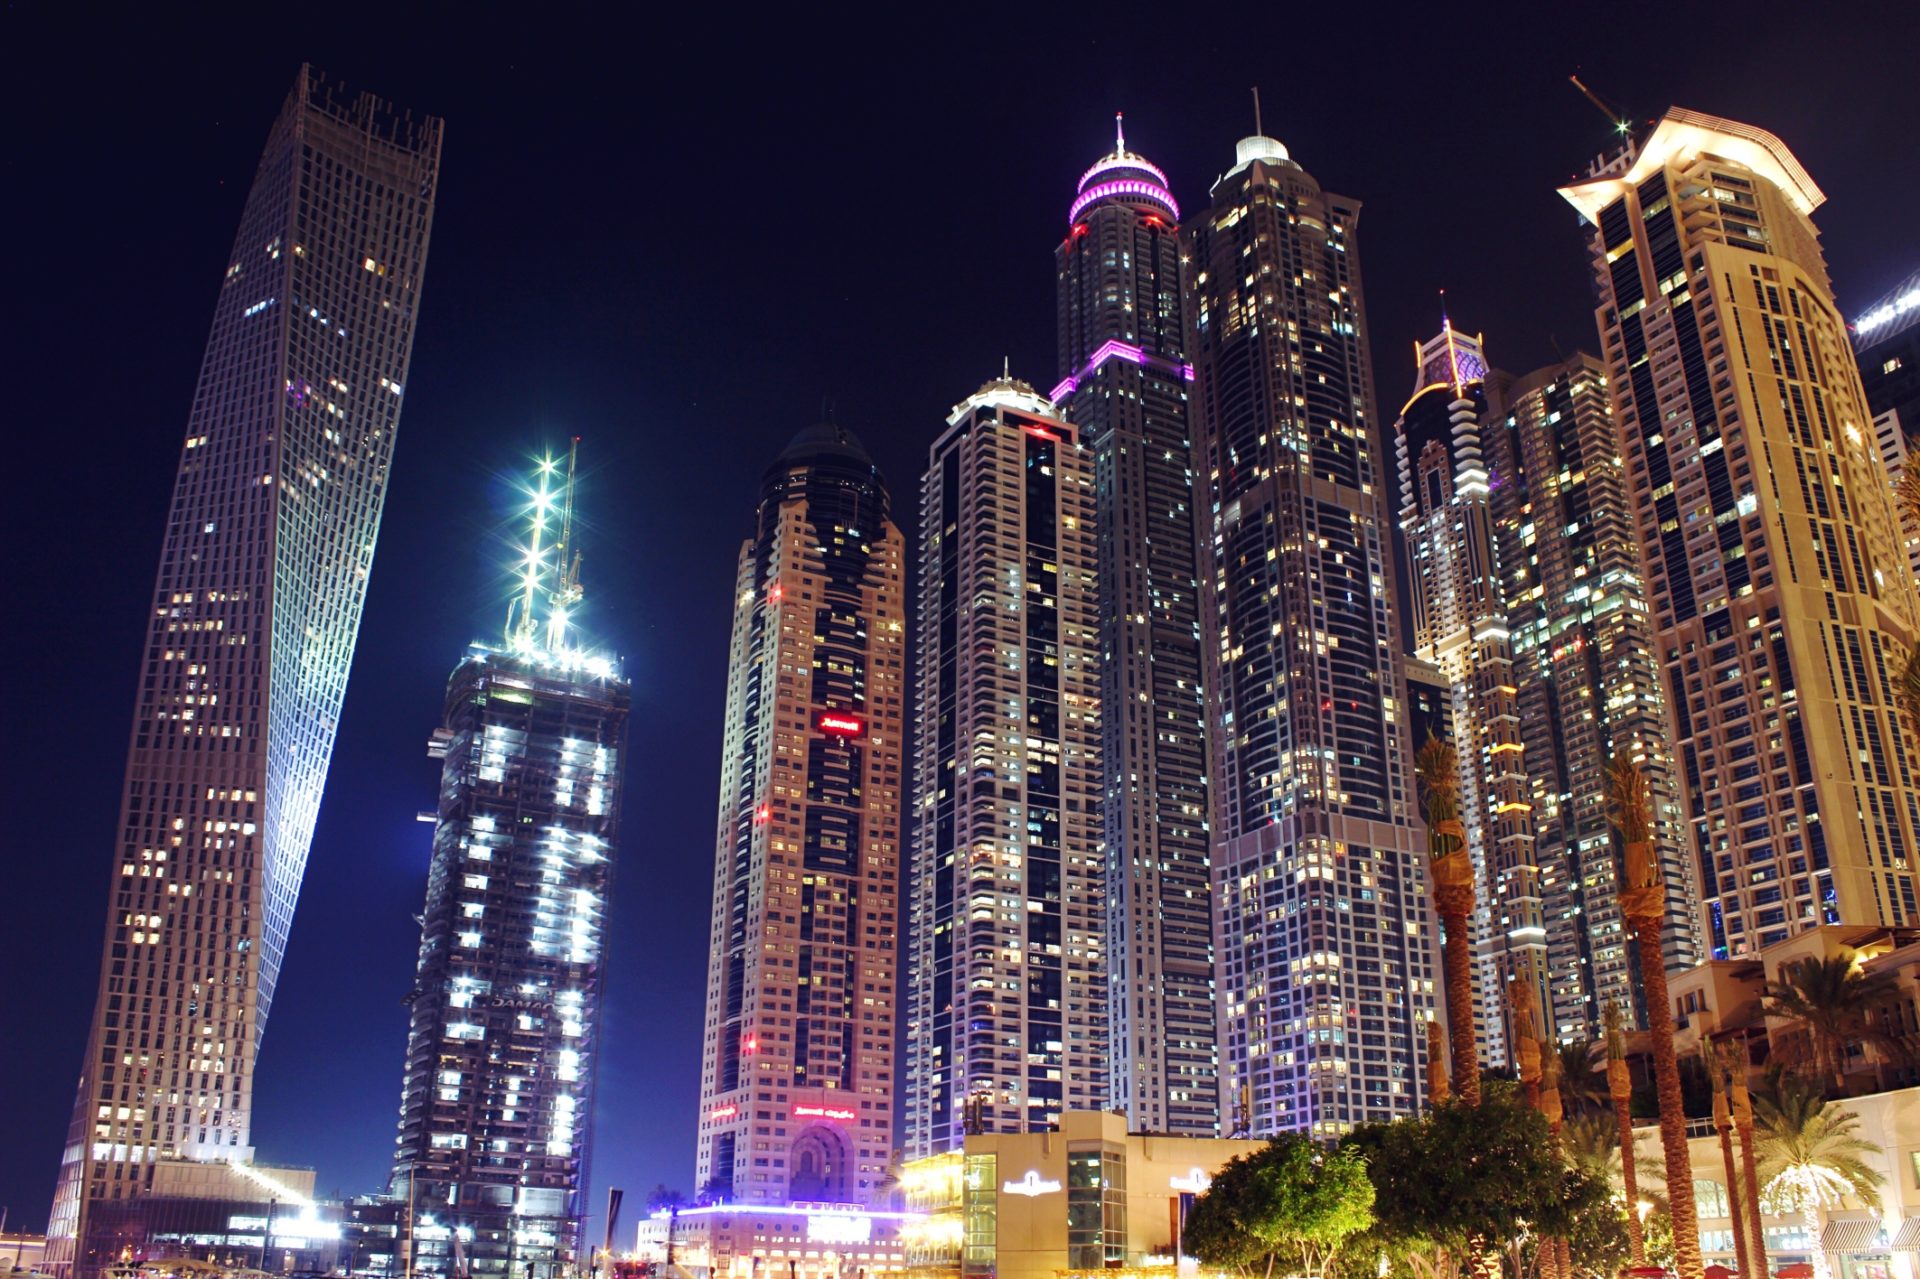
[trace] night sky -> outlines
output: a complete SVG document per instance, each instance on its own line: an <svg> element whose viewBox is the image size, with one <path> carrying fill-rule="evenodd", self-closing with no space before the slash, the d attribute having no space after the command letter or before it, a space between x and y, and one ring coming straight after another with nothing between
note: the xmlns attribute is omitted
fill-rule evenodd
<svg viewBox="0 0 1920 1279"><path fill-rule="evenodd" d="M162 521L212 305L264 136L301 61L448 121L443 176L396 465L331 777L257 1078L253 1130L260 1160L317 1166L323 1191L378 1189L392 1148L410 986L437 768L424 754L450 671L469 640L499 633L513 470L539 447L582 436L586 627L625 658L634 704L600 1073L593 1193L665 1182L689 1190L732 568L766 461L828 402L880 460L911 546L919 469L947 410L1002 366L1045 390L1056 378L1051 257L1079 174L1112 144L1112 112L1125 109L1129 144L1167 170L1183 207L1195 211L1253 123L1248 86L1261 85L1267 127L1324 186L1365 202L1358 235L1383 413L1412 389L1409 344L1434 329L1443 286L1457 326L1485 332L1492 361L1521 372L1594 342L1583 238L1555 188L1609 142L1606 121L1565 83L1570 71L1638 117L1678 104L1763 126L1784 137L1832 201L1818 215L1843 310L1855 314L1915 267L1917 13L1913 5L1741 5L1685 14L1664 5L1427 6L1410 18L1353 4L1079 6L1051 21L1040 6L893 7L869 17L806 5L768 26L754 7L676 5L628 25L551 6L150 6L133 16L13 3L0 9L4 166L8 596L4 791L7 918L0 945L0 1201L28 1229L45 1220L91 1012L133 689Z"/></svg>

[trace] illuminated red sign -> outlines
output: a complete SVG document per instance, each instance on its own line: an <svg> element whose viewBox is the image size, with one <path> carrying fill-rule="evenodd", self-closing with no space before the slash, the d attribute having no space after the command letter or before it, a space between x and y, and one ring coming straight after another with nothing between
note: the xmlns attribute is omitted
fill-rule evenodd
<svg viewBox="0 0 1920 1279"><path fill-rule="evenodd" d="M866 724L862 718L845 712L822 711L816 717L816 730L832 735L850 738L864 736L866 729Z"/></svg>
<svg viewBox="0 0 1920 1279"><path fill-rule="evenodd" d="M798 1119L823 1119L841 1122L850 1122L857 1119L857 1112L851 1108L835 1106L808 1104L795 1104L791 1110L792 1117Z"/></svg>
<svg viewBox="0 0 1920 1279"><path fill-rule="evenodd" d="M709 1120L724 1120L734 1117L738 1112L737 1106L730 1104L714 1107L709 1113Z"/></svg>

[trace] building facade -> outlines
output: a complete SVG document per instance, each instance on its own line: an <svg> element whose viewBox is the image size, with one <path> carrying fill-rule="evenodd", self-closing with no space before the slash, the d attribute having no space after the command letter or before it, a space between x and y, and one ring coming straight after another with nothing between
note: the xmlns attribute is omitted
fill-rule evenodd
<svg viewBox="0 0 1920 1279"><path fill-rule="evenodd" d="M1490 470L1484 442L1489 370L1480 336L1456 332L1445 319L1439 335L1415 346L1415 388L1394 425L1401 523L1408 559L1415 657L1438 668L1447 685L1465 835L1477 882L1471 942L1474 959L1476 1018L1483 1061L1511 1066L1514 1037L1505 991L1515 977L1536 987L1540 1009L1549 1007L1548 940L1513 658L1490 502Z"/></svg>
<svg viewBox="0 0 1920 1279"><path fill-rule="evenodd" d="M1186 225L1196 455L1206 487L1201 548L1210 766L1223 1133L1258 1136L1289 1128L1324 1137L1415 1109L1424 1072L1425 1022L1434 1012L1434 930L1424 892L1425 834L1414 816L1409 704L1393 602L1393 573L1356 242L1358 202L1326 192L1271 138L1241 140L1235 166L1213 186L1211 206Z"/></svg>
<svg viewBox="0 0 1920 1279"><path fill-rule="evenodd" d="M1654 638L1675 730L1679 785L1697 851L1710 954L1734 958L1820 923L1908 923L1920 912L1911 867L1920 828L1920 797L1912 789L1913 737L1896 710L1895 678L1914 633L1916 603L1847 330L1835 306L1811 214L1825 198L1785 145L1762 129L1673 108L1632 151L1563 193L1588 224L1603 361L1627 466L1628 495L1653 607Z"/></svg>
<svg viewBox="0 0 1920 1279"><path fill-rule="evenodd" d="M743 544L738 561L719 808L696 1172L703 1193L734 1205L869 1204L893 1150L895 991L905 698L904 549L882 477L857 439L843 427L821 424L800 433L765 474L755 536Z"/></svg>
<svg viewBox="0 0 1920 1279"><path fill-rule="evenodd" d="M1851 327L1855 352L1880 454L1892 482L1898 484L1912 449L1911 439L1920 429L1920 275L1919 271L1856 318ZM1910 570L1920 579L1920 517L1901 509L1897 511Z"/></svg>
<svg viewBox="0 0 1920 1279"><path fill-rule="evenodd" d="M1218 1127L1204 724L1188 385L1177 207L1160 169L1126 148L1124 136L1081 177L1056 259L1060 376L1052 397L1093 455L1099 551L1103 792L1112 1103L1137 1130L1210 1136Z"/></svg>
<svg viewBox="0 0 1920 1279"><path fill-rule="evenodd" d="M410 1015L399 1122L388 1194L409 1204L408 1253L410 1274L511 1278L573 1263L581 1254L603 974L607 901L617 849L630 687L610 659L580 648L568 629L581 599L571 533L572 483L554 488L548 462L532 488L531 535L521 569L523 589L502 646L475 645L449 680L443 722L429 743L442 775Z"/></svg>
<svg viewBox="0 0 1920 1279"><path fill-rule="evenodd" d="M347 91L303 67L266 142L219 294L187 428L159 562L121 801L98 994L50 1225L49 1263L60 1276L93 1276L114 1246L89 1234L92 1211L145 1195L158 1160L250 1159L253 1073L312 837L359 623L408 371L439 168L442 124Z"/></svg>
<svg viewBox="0 0 1920 1279"><path fill-rule="evenodd" d="M1587 1042L1599 1034L1605 1006L1617 1003L1632 1026L1645 1024L1634 949L1616 902L1622 852L1606 814L1607 763L1622 749L1640 761L1652 794L1657 855L1667 889L1662 962L1669 972L1691 967L1706 956L1700 940L1696 863L1679 805L1651 615L1627 498L1627 478L1608 403L1604 368L1590 356L1580 355L1497 385L1487 435L1494 480L1491 500L1535 829L1551 978L1550 1032L1563 1042Z"/></svg>
<svg viewBox="0 0 1920 1279"><path fill-rule="evenodd" d="M1091 453L1048 401L1023 382L1002 377L956 406L932 448L922 491L915 798L918 819L910 869L907 1154L916 1157L956 1149L966 1132L1044 1131L1068 1109L1102 1109L1107 1100L1109 1060L1100 819L1100 706L1094 480Z"/></svg>

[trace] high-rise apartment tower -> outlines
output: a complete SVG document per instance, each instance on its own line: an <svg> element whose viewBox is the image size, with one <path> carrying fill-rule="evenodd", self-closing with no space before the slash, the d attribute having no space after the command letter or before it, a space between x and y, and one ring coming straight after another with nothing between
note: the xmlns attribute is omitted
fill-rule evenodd
<svg viewBox="0 0 1920 1279"><path fill-rule="evenodd" d="M581 1251L601 999L607 900L617 848L629 687L610 659L582 648L570 631L581 597L572 534L572 466L558 488L550 459L527 492L533 504L519 597L502 646L475 645L449 679L443 724L431 738L430 751L443 765L410 1017L400 1114L389 1192L410 1202L412 1226L403 1242L415 1274L507 1279L572 1266Z"/></svg>
<svg viewBox="0 0 1920 1279"><path fill-rule="evenodd" d="M1550 1032L1564 1042L1587 1042L1598 1035L1605 1006L1618 1003L1631 1024L1643 1024L1644 1004L1617 898L1622 852L1604 805L1607 765L1618 750L1640 759L1652 794L1656 849L1668 896L1661 960L1669 971L1701 962L1695 862L1681 815L1650 613L1602 365L1580 353L1566 361L1497 384L1486 431L1502 590L1506 609L1541 876L1551 977Z"/></svg>
<svg viewBox="0 0 1920 1279"><path fill-rule="evenodd" d="M1666 682L1683 800L1697 851L1712 954L1744 955L1821 922L1905 925L1920 919L1912 868L1920 828L1913 739L1896 708L1896 680L1914 632L1916 607L1868 408L1810 215L1825 197L1779 138L1748 125L1674 108L1631 150L1589 178L1561 189L1588 224L1602 358L1627 464L1628 498L1647 573L1657 659Z"/></svg>
<svg viewBox="0 0 1920 1279"><path fill-rule="evenodd" d="M911 860L906 1148L911 1157L957 1149L965 1133L1047 1131L1068 1111L1104 1109L1109 1065L1100 829L1099 635L1092 456L1072 427L1026 383L1002 377L956 406L932 449L922 491L915 798L918 820Z"/></svg>
<svg viewBox="0 0 1920 1279"><path fill-rule="evenodd" d="M1548 941L1511 646L1489 501L1490 473L1484 442L1489 370L1480 337L1455 331L1445 318L1439 335L1415 346L1415 386L1395 425L1400 521L1409 559L1415 656L1436 666L1448 683L1463 823L1476 878L1476 909L1470 921L1480 1050L1488 1064L1512 1065L1513 1032L1506 993L1509 981L1521 977L1537 988L1537 1007L1548 1007Z"/></svg>
<svg viewBox="0 0 1920 1279"><path fill-rule="evenodd" d="M1112 1066L1110 1101L1137 1131L1213 1136L1218 1126L1204 723L1188 387L1177 207L1161 170L1130 150L1120 134L1113 149L1082 175L1056 259L1060 375L1052 396L1093 456L1099 551L1105 908Z"/></svg>
<svg viewBox="0 0 1920 1279"><path fill-rule="evenodd" d="M737 1204L870 1203L893 1151L896 967L905 713L904 543L890 516L888 491L870 456L847 428L825 423L803 430L772 463L763 482L755 535L741 546L736 579L716 849L696 1173L702 1191Z"/></svg>
<svg viewBox="0 0 1920 1279"><path fill-rule="evenodd" d="M91 1228L95 1207L139 1198L159 1161L250 1159L250 1113L255 1063L305 866L354 648L407 378L439 168L442 123L342 89L303 67L265 145L222 282L184 439L148 623L110 884L98 996L51 1217L49 1261L61 1276L91 1277L125 1240Z"/></svg>
<svg viewBox="0 0 1920 1279"><path fill-rule="evenodd" d="M1393 573L1356 242L1359 202L1323 191L1276 140L1257 135L1239 142L1236 165L1213 185L1211 206L1186 224L1196 455L1206 487L1202 540L1203 626L1206 653L1223 1133L1233 1135L1299 1130L1327 1137L1363 1122L1407 1114L1418 1104L1425 1059L1425 1021L1433 1014L1436 942L1424 890L1424 832L1414 817L1409 704L1392 599Z"/></svg>

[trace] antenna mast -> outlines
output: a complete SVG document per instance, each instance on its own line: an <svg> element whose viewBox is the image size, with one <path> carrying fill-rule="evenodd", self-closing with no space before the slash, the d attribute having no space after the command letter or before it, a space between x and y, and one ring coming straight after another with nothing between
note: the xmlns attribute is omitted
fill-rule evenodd
<svg viewBox="0 0 1920 1279"><path fill-rule="evenodd" d="M1570 82L1586 99L1606 116L1617 132L1624 136L1630 134L1632 126L1631 121L1595 93L1576 74L1569 77Z"/></svg>
<svg viewBox="0 0 1920 1279"><path fill-rule="evenodd" d="M1256 121L1256 136L1265 136L1262 122L1259 86L1253 86L1251 90L1253 99Z"/></svg>

